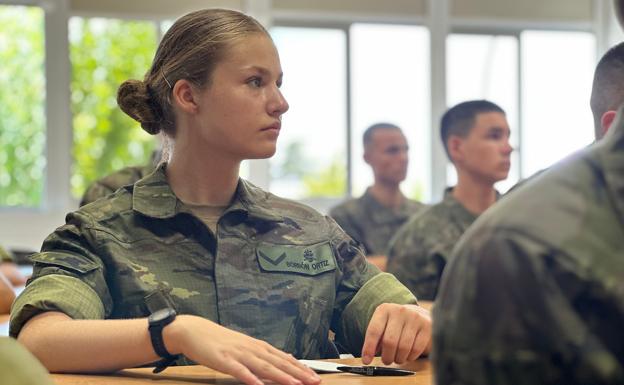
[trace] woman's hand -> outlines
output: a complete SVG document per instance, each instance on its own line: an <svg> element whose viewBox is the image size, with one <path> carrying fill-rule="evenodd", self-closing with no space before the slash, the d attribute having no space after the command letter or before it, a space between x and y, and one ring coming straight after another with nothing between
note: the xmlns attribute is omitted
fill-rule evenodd
<svg viewBox="0 0 624 385"><path fill-rule="evenodd" d="M362 351L362 360L364 364L369 364L377 353L381 352L382 362L387 365L394 362L399 364L415 360L424 353L428 353L431 348L431 317L429 311L417 305L402 305L387 303L377 307L368 326Z"/></svg>
<svg viewBox="0 0 624 385"><path fill-rule="evenodd" d="M315 385L320 383L321 379L313 371L297 361L292 355L283 352L273 347L269 344L224 327L206 319L199 317L187 315L181 315L172 323L164 329L164 337L167 350L174 354L181 353L195 362L233 376L249 385L262 385L261 379L271 380L281 384L294 385Z"/></svg>

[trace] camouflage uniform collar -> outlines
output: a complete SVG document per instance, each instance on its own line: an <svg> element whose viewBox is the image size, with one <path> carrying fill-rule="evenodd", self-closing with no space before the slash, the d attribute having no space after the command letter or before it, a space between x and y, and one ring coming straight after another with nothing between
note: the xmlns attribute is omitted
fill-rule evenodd
<svg viewBox="0 0 624 385"><path fill-rule="evenodd" d="M444 192L443 204L449 207L451 212L454 214L456 220L461 223L466 223L470 224L475 221L478 216L469 211L463 204L454 197L453 192L454 187L447 187ZM497 191L497 199L499 195Z"/></svg>
<svg viewBox="0 0 624 385"><path fill-rule="evenodd" d="M165 171L167 164L163 162L150 173L135 183L133 190L133 209L147 216L155 218L166 218L173 217L177 212L176 208L178 204L178 200L167 181Z"/></svg>
<svg viewBox="0 0 624 385"><path fill-rule="evenodd" d="M182 212L192 213L175 195L167 181L166 174L166 163L162 162L158 167L135 184L133 192L133 210L150 217L163 219L170 218ZM243 212L249 217L267 221L280 222L285 219L281 216L276 214L267 201L270 194L255 186L249 182L239 179L233 202L225 211L223 215L234 211Z"/></svg>
<svg viewBox="0 0 624 385"><path fill-rule="evenodd" d="M370 191L370 188L367 189L360 199L365 207L369 208L370 219L377 224L386 224L408 219L410 215L407 208L408 202L407 197L396 211L383 205L374 197Z"/></svg>
<svg viewBox="0 0 624 385"><path fill-rule="evenodd" d="M607 134L596 144L598 155L604 171L604 175L606 182L606 186L610 194L620 218L621 223L624 223L624 107L619 109L616 119Z"/></svg>

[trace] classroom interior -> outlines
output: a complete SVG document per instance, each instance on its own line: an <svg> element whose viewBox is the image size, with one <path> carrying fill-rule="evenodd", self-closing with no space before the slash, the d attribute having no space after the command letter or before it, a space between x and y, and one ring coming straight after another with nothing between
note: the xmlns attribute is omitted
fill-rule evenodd
<svg viewBox="0 0 624 385"><path fill-rule="evenodd" d="M291 107L284 119L276 155L270 159L244 162L240 176L278 195L302 201L323 212L348 197L361 195L373 178L362 158L362 133L367 126L379 121L395 123L405 131L410 147L410 169L402 188L406 196L428 203L439 201L446 186L454 184L455 176L439 140L439 118L447 107L467 99L489 99L505 109L512 132L513 158L509 178L497 186L502 193L517 182L593 142L593 122L588 104L593 70L599 57L623 37L609 0L364 0L249 0L245 1L157 0L0 0L0 97L3 106L0 117L0 245L13 250L38 250L45 236L62 223L66 213L76 209L84 188L96 179L125 166L145 164L158 142L118 109L114 97L119 83L128 78L140 79L151 61L160 37L178 16L198 8L221 7L242 10L260 20L270 31L280 54L284 75L283 91Z"/></svg>

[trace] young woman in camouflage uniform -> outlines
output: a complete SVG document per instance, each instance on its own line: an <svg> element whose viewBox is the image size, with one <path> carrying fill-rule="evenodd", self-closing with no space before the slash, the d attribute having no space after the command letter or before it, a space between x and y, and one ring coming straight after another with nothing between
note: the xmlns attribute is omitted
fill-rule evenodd
<svg viewBox="0 0 624 385"><path fill-rule="evenodd" d="M366 263L363 253L334 221L301 204L276 197L237 177L243 159L266 158L274 154L282 115L289 107L280 91L282 73L278 54L267 32L258 22L238 12L212 9L194 12L179 19L165 35L145 80L124 82L117 93L120 107L153 135L163 131L169 142L170 159L140 181L67 216L66 223L45 240L41 253L34 256L34 276L14 306L10 333L27 346L50 370L70 372L109 371L153 362L159 359L149 334L147 317L164 308L177 310L178 316L161 331L166 352L233 375L248 384L260 384L262 378L285 384L319 384L320 378L293 358L322 358L336 355L327 333L333 329L337 343L369 363L378 351L386 363L413 360L429 350L431 323L428 313L418 306L412 294L393 277Z"/></svg>

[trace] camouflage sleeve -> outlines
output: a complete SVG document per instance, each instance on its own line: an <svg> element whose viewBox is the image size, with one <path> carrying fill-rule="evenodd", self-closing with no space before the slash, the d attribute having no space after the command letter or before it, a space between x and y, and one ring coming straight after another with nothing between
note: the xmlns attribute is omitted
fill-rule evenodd
<svg viewBox="0 0 624 385"><path fill-rule="evenodd" d="M65 226L59 228L45 240L40 253L31 256L33 263L33 274L26 287L13 304L10 325L10 335L16 337L25 323L35 315L48 311L57 311L62 312L75 319L103 319L112 312L112 301L105 278L106 274L104 266L92 247L90 220L79 212L68 214Z"/></svg>
<svg viewBox="0 0 624 385"><path fill-rule="evenodd" d="M445 258L434 250L429 250L424 239L418 232L414 231L410 226L407 225L402 227L390 243L388 257L388 262L387 271L392 274L421 300L426 300L431 301L435 299L437 292L439 283L445 264Z"/></svg>
<svg viewBox="0 0 624 385"><path fill-rule="evenodd" d="M390 274L382 273L374 266L367 262L362 250L357 243L348 237L339 227L334 224L332 242L335 248L338 265L341 271L338 284L331 328L336 333L336 342L354 355L360 355L367 326L377 306L383 303L398 303L402 304L417 303L416 298Z"/></svg>
<svg viewBox="0 0 624 385"><path fill-rule="evenodd" d="M11 255L1 246L0 247L0 262L13 262L13 259Z"/></svg>
<svg viewBox="0 0 624 385"><path fill-rule="evenodd" d="M87 188L81 199L80 204L81 207L98 199L106 196L116 191L108 186L102 183L96 181Z"/></svg>
<svg viewBox="0 0 624 385"><path fill-rule="evenodd" d="M578 278L578 267L564 255L552 255L552 247L516 233L507 235L501 230L479 231L460 243L447 267L434 309L433 360L437 384L533 384L590 383L595 384L622 383L621 367L613 355L594 337L567 298L580 290L583 285ZM553 267L554 274L547 273Z"/></svg>

